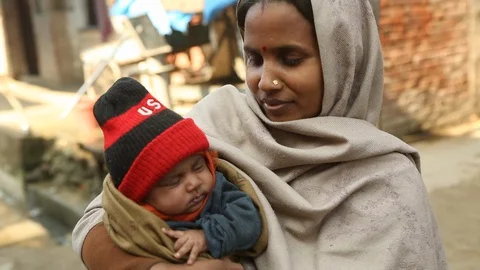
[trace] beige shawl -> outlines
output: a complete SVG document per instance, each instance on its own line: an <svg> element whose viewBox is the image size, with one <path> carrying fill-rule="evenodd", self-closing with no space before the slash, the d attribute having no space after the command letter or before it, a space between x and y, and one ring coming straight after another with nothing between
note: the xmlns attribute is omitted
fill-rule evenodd
<svg viewBox="0 0 480 270"><path fill-rule="evenodd" d="M104 181L102 203L106 213L103 217L104 224L110 236L115 243L124 250L132 254L139 256L153 258L159 258L171 263L185 263L188 257L177 259L175 256L174 241L162 232L162 228L169 228L167 223L141 206L127 198L116 189L110 176L108 174ZM254 246L248 250L236 252L233 256L238 257L256 257L264 251L267 245L268 233L266 215L252 186L249 181L228 162L217 160L216 165L217 170L223 173L226 178L244 192L249 195L252 200L259 210L262 221L262 233ZM198 259L212 259L211 255L207 253L202 253Z"/></svg>
<svg viewBox="0 0 480 270"><path fill-rule="evenodd" d="M288 122L271 122L264 115L249 92L245 96L232 86L225 86L202 100L189 114L207 134L212 147L218 151L221 157L235 164L254 180L269 221L269 246L266 252L256 259L257 268L263 269L446 269L444 253L435 221L421 177L418 152L400 140L375 128L381 107L383 86L382 57L375 20L368 0L312 0L316 29L324 73L325 91L321 116Z"/></svg>

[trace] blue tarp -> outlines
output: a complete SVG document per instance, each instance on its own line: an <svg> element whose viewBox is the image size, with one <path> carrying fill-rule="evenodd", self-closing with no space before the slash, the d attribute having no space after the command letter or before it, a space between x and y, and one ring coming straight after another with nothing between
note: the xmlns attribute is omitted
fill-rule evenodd
<svg viewBox="0 0 480 270"><path fill-rule="evenodd" d="M165 35L171 34L173 29L185 33L187 33L188 25L192 17L192 14L180 12L181 11L166 11L163 7L160 1L142 0L117 0L111 8L110 13L111 16L116 16L121 15L129 17L129 18L141 16L146 14L160 34ZM217 15L227 7L235 4L237 0L205 0L203 15L203 23L208 24L215 19Z"/></svg>
<svg viewBox="0 0 480 270"><path fill-rule="evenodd" d="M122 15L129 18L136 17L143 15L147 15L158 32L163 35L167 35L172 33L172 25L168 14L162 6L160 1L142 0L117 0L114 4L110 9L110 16L117 16Z"/></svg>
<svg viewBox="0 0 480 270"><path fill-rule="evenodd" d="M206 25L207 24L214 20L219 13L228 7L236 4L237 0L205 0L204 4L203 17L203 21Z"/></svg>

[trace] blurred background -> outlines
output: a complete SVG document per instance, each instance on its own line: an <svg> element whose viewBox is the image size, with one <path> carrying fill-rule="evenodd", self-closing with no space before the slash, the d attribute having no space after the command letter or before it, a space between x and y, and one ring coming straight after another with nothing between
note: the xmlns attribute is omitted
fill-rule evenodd
<svg viewBox="0 0 480 270"><path fill-rule="evenodd" d="M241 41L235 25L235 0L0 0L0 270L47 269L84 269L80 260L71 248L71 231L89 201L99 193L106 171L103 162L102 137L91 112L94 101L119 77L128 76L138 79L163 103L183 115L202 98L224 84L234 84L243 92L245 73ZM480 212L477 208L480 203L480 31L480 0L371 0L377 19L384 56L385 73L384 102L379 127L416 147L421 152L423 177L437 218L451 269L480 269Z"/></svg>

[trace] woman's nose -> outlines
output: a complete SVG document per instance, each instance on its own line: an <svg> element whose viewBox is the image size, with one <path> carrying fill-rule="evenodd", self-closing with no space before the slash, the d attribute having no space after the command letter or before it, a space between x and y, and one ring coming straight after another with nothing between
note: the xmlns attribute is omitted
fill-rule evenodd
<svg viewBox="0 0 480 270"><path fill-rule="evenodd" d="M264 66L262 70L261 69L260 79L258 83L258 86L259 90L266 92L280 90L282 86L279 82L281 82L280 81L279 77L275 74L277 74L274 69L271 65L264 64Z"/></svg>

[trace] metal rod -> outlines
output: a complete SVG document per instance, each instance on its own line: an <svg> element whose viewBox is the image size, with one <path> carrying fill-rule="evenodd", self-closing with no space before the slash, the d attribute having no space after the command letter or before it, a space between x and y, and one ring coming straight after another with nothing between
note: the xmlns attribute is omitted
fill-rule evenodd
<svg viewBox="0 0 480 270"><path fill-rule="evenodd" d="M101 61L94 72L82 85L77 92L73 100L67 108L63 112L60 117L64 119L71 113L77 104L78 104L82 97L93 84L97 80L113 58L114 58L117 52L121 46L127 39L130 35L126 35L121 38L109 57Z"/></svg>

